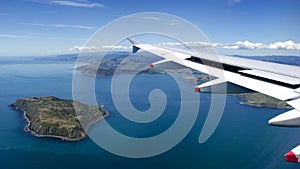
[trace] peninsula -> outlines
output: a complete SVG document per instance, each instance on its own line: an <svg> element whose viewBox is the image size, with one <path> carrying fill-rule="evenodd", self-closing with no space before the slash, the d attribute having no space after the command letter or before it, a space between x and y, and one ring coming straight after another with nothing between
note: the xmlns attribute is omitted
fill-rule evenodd
<svg viewBox="0 0 300 169"><path fill-rule="evenodd" d="M85 138L88 127L95 123L99 120L103 118L108 115L108 112L103 109L103 106L92 106L81 103L75 101L62 99L52 96L47 96L43 97L39 97L27 98L20 99L15 102L11 105L15 110L18 110L24 113L24 118L28 121L24 129L34 135L38 137L50 137L59 138L63 140L70 141L77 141Z"/></svg>
<svg viewBox="0 0 300 169"><path fill-rule="evenodd" d="M76 70L80 72L84 75L91 75L101 77L108 76L112 76L115 74L131 74L137 72L141 72L138 74L166 74L166 72L169 72L177 74L183 74L185 73L184 69L168 69L168 71L163 70L158 68L149 68L150 63L158 61L160 57L149 55L146 57L141 55L135 54L128 57L129 53L121 53L120 55L116 54L110 56L103 59L100 65L93 64L98 63L96 59L89 59L89 64L84 65L76 68ZM239 103L244 104L251 106L261 107L278 108L289 108L289 106L284 102L271 97L260 93L255 92L253 93L231 94L244 100L246 100ZM186 81L201 84L209 81L215 79L215 77L210 76L206 74L193 70L193 76L188 75L182 79ZM120 70L116 72L116 69Z"/></svg>
<svg viewBox="0 0 300 169"><path fill-rule="evenodd" d="M76 68L76 70L77 70L84 75L92 76L105 77L112 76L115 74L134 74L138 72L140 72L137 74L161 74L166 73L162 70L154 68L150 68L149 64L159 60L159 57L153 56L146 57L138 55L130 55L130 58L128 52L127 54L122 53L120 54L115 54L104 57L100 64L98 59L96 58L91 58L87 61L85 60L87 63L83 65Z"/></svg>
<svg viewBox="0 0 300 169"><path fill-rule="evenodd" d="M265 95L261 93L253 92L255 93L250 93L232 94L235 96L239 97L245 101L240 102L240 104L242 104L259 107L277 108L290 108L290 106L285 102L269 96Z"/></svg>

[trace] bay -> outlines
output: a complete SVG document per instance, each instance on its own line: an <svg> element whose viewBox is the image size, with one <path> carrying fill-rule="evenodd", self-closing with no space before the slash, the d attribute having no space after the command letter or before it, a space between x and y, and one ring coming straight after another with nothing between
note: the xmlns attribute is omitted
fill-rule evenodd
<svg viewBox="0 0 300 169"><path fill-rule="evenodd" d="M270 169L277 168L298 168L297 164L285 163L284 154L300 143L299 128L286 128L270 126L266 123L269 119L288 110L284 109L259 108L239 104L240 99L232 96L227 96L226 105L221 122L212 137L203 144L199 144L198 139L210 106L211 94L201 94L199 112L196 121L188 135L176 146L163 154L148 158L136 159L121 157L110 153L101 148L88 137L80 142L65 142L58 139L46 138L37 138L23 131L25 123L22 113L13 110L8 106L19 98L51 95L67 99L72 99L72 77L74 69L74 62L44 61L29 58L0 58L0 168L73 168L131 168L205 168L222 168L226 169L239 168L266 168ZM151 90L159 88L165 92L168 100L165 112L158 119L151 123L143 125L131 122L121 116L114 105L110 91L111 77L96 78L96 96L99 104L103 104L110 114L105 120L118 131L127 135L138 138L155 136L169 128L177 117L180 104L180 94L174 81L169 75L138 75L133 80L129 90L132 103L138 110L144 111L148 109L150 105L148 99ZM89 131L92 135L102 128L103 124L101 121L91 127ZM183 82L185 88L191 88L191 94L197 94L192 92L194 84ZM83 78L95 78L85 76Z"/></svg>

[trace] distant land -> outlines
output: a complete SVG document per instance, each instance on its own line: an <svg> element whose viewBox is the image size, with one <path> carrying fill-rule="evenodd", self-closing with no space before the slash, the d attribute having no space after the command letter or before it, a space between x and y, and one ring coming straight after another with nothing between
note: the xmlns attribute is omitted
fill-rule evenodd
<svg viewBox="0 0 300 169"><path fill-rule="evenodd" d="M277 63L284 64L286 64L300 66L300 56L286 56L274 55L254 56L233 55L232 55L228 55L231 56L245 58L259 60ZM69 54L55 55L40 57L37 59L42 60L62 61L75 61L77 60L79 55L82 57L85 57L88 62L90 62L92 61L99 56L99 53L85 53L81 54L75 53L73 54ZM125 52L127 51L114 51L116 52L111 52L107 54L107 57L120 56L120 55L127 56L131 55L132 54L131 51ZM138 52L141 53L143 52Z"/></svg>
<svg viewBox="0 0 300 169"><path fill-rule="evenodd" d="M35 59L39 60L52 61L76 61L78 57L79 54L62 54L60 55L54 55L39 57Z"/></svg>
<svg viewBox="0 0 300 169"><path fill-rule="evenodd" d="M24 116L27 121L27 125L25 126L25 130L38 137L50 137L59 138L63 140L70 141L77 141L85 138L88 127L95 123L109 114L103 108L103 106L91 106L74 101L57 98L53 96L45 96L43 97L24 98L18 100L11 105L15 110L18 110L24 113ZM76 114L74 106L76 106L77 113Z"/></svg>
<svg viewBox="0 0 300 169"><path fill-rule="evenodd" d="M233 96L235 96L239 97L245 101L240 102L240 104L242 104L259 107L277 108L290 108L290 106L285 102L263 94L261 93L253 92L255 93L249 93L233 94Z"/></svg>
<svg viewBox="0 0 300 169"><path fill-rule="evenodd" d="M130 52L111 52L106 55L102 60L100 65L98 65L99 60L96 53L84 54L80 56L85 59L86 63L85 65L77 67L76 69L85 75L94 75L102 77L105 76L112 76L114 73L119 74L130 74L140 72L139 74L163 74L167 72L165 71L154 68L149 69L149 64L160 60L160 57L144 52L140 52L140 54L133 54ZM233 95L245 100L245 102L240 102L240 104L244 104L252 106L262 107L281 108L288 108L289 106L284 102L271 97L267 96L263 94L254 92L254 93L235 94ZM247 56L233 55L234 57L238 57L252 59L291 65L300 66L300 56L275 56L277 55L269 56ZM186 81L196 82L199 84L206 82L213 78L215 78L197 71L192 70L194 76L189 76L182 79ZM66 55L60 55L46 58L50 60L67 61L74 60L74 61L78 58L78 54L70 54ZM181 70L168 70L168 72L177 73L185 72ZM117 68L120 69L116 72ZM127 56L132 55L128 58Z"/></svg>
<svg viewBox="0 0 300 169"><path fill-rule="evenodd" d="M150 68L150 63L156 62L156 61L160 60L159 57L153 55L147 56L136 54L132 55L131 54L129 58L129 53L121 52L123 53L116 53L110 54L106 56L102 59L100 64L98 64L99 60L100 59L94 58L95 59L89 58L87 64L78 67L75 69L79 71L83 74L86 75L103 77L107 76L111 76L115 74L136 74L134 73L143 74L161 74L166 73L165 71L158 69L154 68Z"/></svg>

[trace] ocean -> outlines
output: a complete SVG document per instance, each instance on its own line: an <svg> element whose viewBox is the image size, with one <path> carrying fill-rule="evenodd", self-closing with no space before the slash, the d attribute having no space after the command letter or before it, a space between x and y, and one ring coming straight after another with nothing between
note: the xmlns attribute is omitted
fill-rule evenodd
<svg viewBox="0 0 300 169"><path fill-rule="evenodd" d="M24 131L25 121L22 113L11 109L10 105L19 98L43 96L54 96L67 99L72 99L72 77L74 70L74 61L62 61L38 60L32 57L0 57L0 169L51 169L55 168L68 169L87 168L92 169L96 168L111 169L142 169L164 168L181 169L233 169L237 168L250 169L266 169L283 168L292 169L299 168L299 165L285 162L284 154L300 143L300 129L269 126L266 122L271 118L288 110L286 109L259 108L238 104L242 100L233 96L226 96L226 106L221 121L213 135L203 144L198 143L198 138L209 110L211 94L200 93L200 108L195 123L190 131L182 141L170 150L156 156L145 158L132 158L122 157L111 153L100 147L89 137L78 142L67 142L52 138L37 138ZM165 75L139 75L134 78L130 87L130 98L133 106L137 109L143 111L147 110L150 106L148 98L150 90L159 89L164 91L168 101L165 110L159 118L148 124L137 124L129 121L120 114L114 104L110 91L111 77L96 78L95 92L98 103L103 104L110 114L106 120L115 130L131 137L141 138L154 136L167 130L176 119L180 105L180 93L171 76ZM103 128L104 122L100 121L90 128L89 133L93 135ZM198 94L193 92L194 83L183 82L184 88L190 88L192 94ZM125 148L128 144L119 142L120 148ZM83 76L83 78L95 78L93 77ZM119 140L111 140L112 144ZM126 89L120 88L120 93ZM129 148L134 151L135 146ZM100 138L106 136L101 134Z"/></svg>

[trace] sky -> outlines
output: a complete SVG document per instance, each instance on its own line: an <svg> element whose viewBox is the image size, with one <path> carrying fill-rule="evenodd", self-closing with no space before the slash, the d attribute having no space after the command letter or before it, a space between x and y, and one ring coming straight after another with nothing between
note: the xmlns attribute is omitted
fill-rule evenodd
<svg viewBox="0 0 300 169"><path fill-rule="evenodd" d="M300 14L300 0L294 0L196 0L192 1L186 0L165 0L161 1L157 0L146 1L138 0L124 1L108 0L6 0L1 0L0 11L0 56L36 56L51 55L82 51L87 48L83 48L87 41L98 29L123 16L141 12L160 12L175 15L188 21L201 30L209 40L211 45L219 52L223 54L254 55L295 55L300 56L300 24L299 20ZM158 43L156 40L152 43Z"/></svg>

